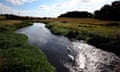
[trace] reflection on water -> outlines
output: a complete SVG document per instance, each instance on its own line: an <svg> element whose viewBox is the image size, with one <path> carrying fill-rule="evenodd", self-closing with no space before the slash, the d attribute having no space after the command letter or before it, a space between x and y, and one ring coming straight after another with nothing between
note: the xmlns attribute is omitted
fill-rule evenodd
<svg viewBox="0 0 120 72"><path fill-rule="evenodd" d="M77 41L78 42L73 42L68 48L69 51L70 49L69 53L70 51L69 55L73 56L73 60L74 59L70 65L70 63L66 63L65 66L70 69L70 72L81 72L79 71L84 72L115 72L115 67L119 65L120 67L120 58L118 58L115 54L103 51L104 50L97 49L94 47L85 43L84 43Z"/></svg>
<svg viewBox="0 0 120 72"><path fill-rule="evenodd" d="M112 53L109 53L96 48L85 43L79 42L72 42L67 38L66 38L63 36L56 36L51 33L45 26L45 24L41 23L34 23L32 26L26 27L19 30L17 32L25 34L28 36L29 40L30 43L41 48L42 51L46 54L48 61L56 67L57 72L113 72L115 65L119 64L120 59Z"/></svg>
<svg viewBox="0 0 120 72"><path fill-rule="evenodd" d="M69 60L68 56L67 55L68 51L67 53L67 46L70 45L70 41L66 38L63 36L56 36L51 33L46 27L45 29L45 24L39 23L34 23L32 26L26 27L19 30L17 32L26 34L28 36L29 40L30 43L41 48L42 51L46 54L48 61L56 67L57 71L58 72L68 72L66 68L65 70L64 64L63 66L64 62L65 62Z"/></svg>

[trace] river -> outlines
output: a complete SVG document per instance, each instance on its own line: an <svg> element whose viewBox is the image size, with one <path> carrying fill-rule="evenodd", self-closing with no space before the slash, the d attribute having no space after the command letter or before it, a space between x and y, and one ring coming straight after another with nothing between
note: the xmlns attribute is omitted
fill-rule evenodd
<svg viewBox="0 0 120 72"><path fill-rule="evenodd" d="M118 57L113 53L108 52L98 49L95 47L86 43L83 41L71 41L67 38L63 36L57 36L51 33L50 30L45 27L45 24L41 23L33 23L33 25L31 26L26 27L18 30L15 32L22 33L28 36L28 39L29 43L38 47L43 51L47 58L50 63L56 68L56 72L115 72L115 69L117 72L117 66L119 66L120 68L120 58Z"/></svg>

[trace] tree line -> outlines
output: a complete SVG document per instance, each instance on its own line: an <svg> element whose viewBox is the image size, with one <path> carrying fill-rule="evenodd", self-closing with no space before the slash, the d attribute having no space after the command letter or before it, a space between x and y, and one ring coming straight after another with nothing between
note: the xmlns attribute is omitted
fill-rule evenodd
<svg viewBox="0 0 120 72"><path fill-rule="evenodd" d="M114 3L113 1L111 5L106 4L108 5L104 5L100 10L93 11L95 12L93 14L87 11L75 11L69 12L62 14L59 16L57 17L66 17L79 18L94 18L106 20L111 20L120 21L120 1L114 1Z"/></svg>
<svg viewBox="0 0 120 72"><path fill-rule="evenodd" d="M58 17L68 17L81 18L79 17L84 18L89 17L89 18L93 17L93 14L86 11L80 11L82 12L76 11L71 11L73 12L68 12L64 14L62 14Z"/></svg>
<svg viewBox="0 0 120 72"><path fill-rule="evenodd" d="M4 19L17 20L40 20L44 19L48 19L50 18L44 17L42 18L38 17L34 17L26 16L22 16L11 14L1 14L0 16L4 16L5 18Z"/></svg>
<svg viewBox="0 0 120 72"><path fill-rule="evenodd" d="M87 11L73 11L62 14L59 16L58 15L59 18L62 17L77 18L94 18L106 20L111 20L120 21L120 1L114 1L114 3L113 1L111 5L106 4L108 5L105 5L99 10L94 11L94 13L91 13ZM4 15L0 15L1 16L5 16L6 19L16 19L27 20L42 19L48 19L46 18L32 17L25 16L21 16L10 14L2 14Z"/></svg>

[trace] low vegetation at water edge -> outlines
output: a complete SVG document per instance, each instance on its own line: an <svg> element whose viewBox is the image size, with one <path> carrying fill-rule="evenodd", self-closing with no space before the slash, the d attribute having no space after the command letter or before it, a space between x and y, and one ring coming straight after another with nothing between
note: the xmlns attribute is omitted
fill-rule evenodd
<svg viewBox="0 0 120 72"><path fill-rule="evenodd" d="M8 23L7 19L6 21L1 21L0 28L0 72L53 72L55 71L54 67L50 64L48 62L45 56L41 51L40 49L36 47L29 44L27 40L28 39L25 35L16 33L14 31L19 28L29 25L28 22L16 21L18 22L9 21ZM13 23L11 24L9 23L11 22Z"/></svg>
<svg viewBox="0 0 120 72"><path fill-rule="evenodd" d="M97 21L97 19L95 23L94 21L92 25L92 22L88 23L90 22L88 21L85 23L81 23L83 22L83 18L82 20L78 18L78 20L77 18L75 22L73 18L73 22L71 18L67 18L65 21L65 17L62 21L62 19L52 20L54 21L49 21L47 25L45 26L48 27L54 34L67 36L67 37L71 39L84 40L88 43L93 45L97 47L98 48L100 48L108 51L113 52L120 55L120 47L119 43L120 39L120 24L119 22L105 21ZM88 18L86 19L87 21L88 19ZM84 21L85 22L85 18Z"/></svg>

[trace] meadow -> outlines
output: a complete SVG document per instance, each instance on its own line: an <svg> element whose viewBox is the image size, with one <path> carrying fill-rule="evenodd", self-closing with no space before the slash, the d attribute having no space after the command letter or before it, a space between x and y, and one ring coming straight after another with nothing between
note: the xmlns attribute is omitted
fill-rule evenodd
<svg viewBox="0 0 120 72"><path fill-rule="evenodd" d="M90 18L55 18L39 20L7 20L3 18L5 17L1 17L0 26L0 71L3 72L55 72L55 68L49 63L48 62L45 56L42 51L38 48L29 44L27 40L28 40L28 37L23 34L21 34L15 33L16 30L23 27L27 26L32 25L32 22L41 22L46 24L46 27L50 29L52 33L56 34L57 35L63 35L67 37L71 40L83 40L89 44L96 46L98 48L108 51L112 52L120 56L120 47L119 43L120 39L120 22L116 21L109 21L101 20Z"/></svg>
<svg viewBox="0 0 120 72"><path fill-rule="evenodd" d="M101 20L90 18L60 18L56 19L46 20L45 23L47 23L47 26L45 26L51 30L51 32L52 32L57 35L63 35L71 39L72 40L83 40L88 43L97 47L98 48L108 51L116 53L118 55L120 55L120 48L119 50L120 46L119 44L120 38L120 22L116 21L109 21Z"/></svg>
<svg viewBox="0 0 120 72"><path fill-rule="evenodd" d="M16 30L23 27L30 25L32 25L32 23L27 21L15 20L1 20L0 23L0 72L55 72L55 68L49 63L48 63L47 59L43 53L40 49L41 48L38 48L29 44L28 41L28 37L22 34L15 33Z"/></svg>

